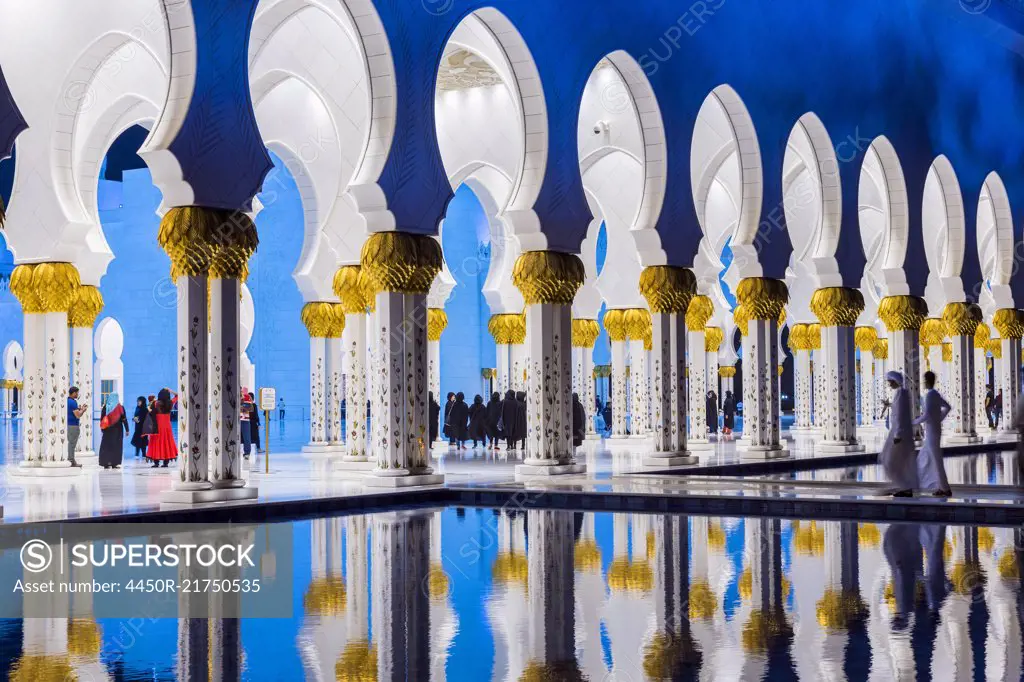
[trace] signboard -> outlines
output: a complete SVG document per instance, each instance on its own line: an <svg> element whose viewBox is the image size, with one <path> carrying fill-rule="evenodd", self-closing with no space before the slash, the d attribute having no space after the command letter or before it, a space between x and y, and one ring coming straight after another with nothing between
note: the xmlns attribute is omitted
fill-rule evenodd
<svg viewBox="0 0 1024 682"><path fill-rule="evenodd" d="M263 411L271 411L275 409L277 399L276 398L276 388L259 388L259 409Z"/></svg>

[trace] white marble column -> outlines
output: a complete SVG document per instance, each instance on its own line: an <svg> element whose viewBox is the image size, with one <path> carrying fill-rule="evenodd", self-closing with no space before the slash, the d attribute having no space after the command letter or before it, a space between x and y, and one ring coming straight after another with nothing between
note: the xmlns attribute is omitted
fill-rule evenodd
<svg viewBox="0 0 1024 682"><path fill-rule="evenodd" d="M428 313L428 358L429 386L434 398L443 408L446 401L442 399L440 391L440 343L442 335L448 325L448 319L444 310L440 308L429 308ZM438 438L431 444L431 448L443 448L447 446L447 441L443 440L442 425L438 424Z"/></svg>
<svg viewBox="0 0 1024 682"><path fill-rule="evenodd" d="M946 392L948 401L952 407L947 423L952 424L945 441L951 443L964 444L981 442L977 434L975 407L975 351L974 347L975 335L981 315L980 308L963 302L947 304L943 312L943 321L951 341L952 356L949 364L950 368Z"/></svg>
<svg viewBox="0 0 1024 682"><path fill-rule="evenodd" d="M790 454L780 444L779 408L778 341L778 321L783 308L788 299L788 293L784 281L760 278L748 278L741 281L737 289L737 297L748 319L748 332L744 344L750 348L745 352L744 383L750 383L749 402L744 405L744 439L750 443L741 450L741 457L758 459L786 457Z"/></svg>
<svg viewBox="0 0 1024 682"><path fill-rule="evenodd" d="M822 329L822 360L819 367L824 385L823 393L824 401L823 439L817 446L818 450L825 453L839 453L863 451L864 447L859 442L856 435L857 417L855 358L855 322L865 306L860 290L841 287L827 287L815 291L810 304L813 312L818 316Z"/></svg>
<svg viewBox="0 0 1024 682"><path fill-rule="evenodd" d="M178 357L178 475L174 477L173 490L164 493L162 500L169 502L176 501L178 492L184 493L183 498L189 497L192 492L210 490L208 432L209 427L208 372L209 367L207 290L208 278L204 272L196 275L182 274L176 279L178 293L177 324Z"/></svg>
<svg viewBox="0 0 1024 682"><path fill-rule="evenodd" d="M302 308L302 320L308 331L310 340L309 379L310 394L309 437L307 444L302 447L302 452L311 455L327 455L330 450L327 426L328 378L327 336L331 334L334 326L333 320L335 312L331 302L308 302Z"/></svg>
<svg viewBox="0 0 1024 682"><path fill-rule="evenodd" d="M522 314L508 313L501 313L490 316L487 328L495 340L496 346L497 381L496 388L503 396L507 390L520 391L525 390L522 377L525 366L524 345L526 338L525 319Z"/></svg>
<svg viewBox="0 0 1024 682"><path fill-rule="evenodd" d="M630 338L629 344L630 390L631 396L630 433L631 439L642 441L648 437L647 408L648 404L647 393L647 373L646 358L647 354L644 348L644 341L642 337L638 339Z"/></svg>
<svg viewBox="0 0 1024 682"><path fill-rule="evenodd" d="M337 311L336 316L340 323L338 328L334 330L331 336L326 339L328 398L326 410L327 416L327 435L331 455L342 455L345 449L345 442L341 407L346 395L344 385L344 344L342 338L345 315L342 311Z"/></svg>
<svg viewBox="0 0 1024 682"><path fill-rule="evenodd" d="M619 439L627 437L627 379L626 375L627 357L625 318L625 310L608 310L604 318L604 325L610 338L611 354L611 392L612 412L611 439Z"/></svg>
<svg viewBox="0 0 1024 682"><path fill-rule="evenodd" d="M361 464L367 465L370 461L367 445L367 428L366 413L368 368L366 364L366 338L367 316L364 312L351 312L346 314L346 324L342 340L347 355L349 372L346 378L346 450L342 463Z"/></svg>
<svg viewBox="0 0 1024 682"><path fill-rule="evenodd" d="M653 452L644 459L644 465L658 467L697 464L698 458L688 449L687 418L687 397L685 372L687 353L687 328L685 318L690 296L695 289L695 281L691 271L667 266L653 266L645 269L641 277L641 288L652 311L652 350L651 354L653 422L652 426Z"/></svg>
<svg viewBox="0 0 1024 682"><path fill-rule="evenodd" d="M988 417L986 413L985 402L988 385L988 367L987 350L990 333L989 326L982 321L978 326L975 336L974 345L974 370L975 374L974 385L974 403L976 427L979 432L988 428Z"/></svg>
<svg viewBox="0 0 1024 682"><path fill-rule="evenodd" d="M44 388L43 417L44 429L43 468L65 468L71 465L68 456L67 392L70 387L69 366L70 355L66 308L60 312L47 312L44 316ZM83 420L91 418L92 405L82 416Z"/></svg>
<svg viewBox="0 0 1024 682"><path fill-rule="evenodd" d="M811 420L812 430L821 431L825 417L824 379L821 325L817 323L808 324L807 343L811 354L809 359L811 388Z"/></svg>
<svg viewBox="0 0 1024 682"><path fill-rule="evenodd" d="M594 366L593 359L593 349L600 332L600 327L598 321L593 319L574 319L572 323L573 348L574 356L574 391L578 394L586 415L586 439L600 439L595 430L596 396L593 373Z"/></svg>
<svg viewBox="0 0 1024 682"><path fill-rule="evenodd" d="M586 472L586 466L575 462L572 440L571 361L572 331L571 308L575 293L584 280L583 264L577 256L555 252L526 252L519 257L513 272L513 282L523 295L526 307L525 314L526 348L529 361L527 372L527 454L523 464L516 466L516 476L550 475Z"/></svg>
<svg viewBox="0 0 1024 682"><path fill-rule="evenodd" d="M733 393L734 399L737 397L735 393L735 386L736 366L720 366L719 373L722 379L722 386L721 384L723 400L726 393L729 392Z"/></svg>
<svg viewBox="0 0 1024 682"><path fill-rule="evenodd" d="M527 512L528 542L527 563L529 625L526 629L527 669L536 671L537 679L566 680L583 679L576 658L575 629L575 593L574 558L575 550L573 513L564 511L532 510Z"/></svg>
<svg viewBox="0 0 1024 682"><path fill-rule="evenodd" d="M706 337L705 327L715 311L709 296L698 295L691 300L686 313L688 360L688 394L689 408L688 447L692 450L704 450L711 449L708 437L706 397L708 381L707 355L704 350Z"/></svg>
<svg viewBox="0 0 1024 682"><path fill-rule="evenodd" d="M511 347L505 343L496 343L496 363L497 381L496 386L501 393L503 398L506 391L511 390ZM439 402L443 402L439 396Z"/></svg>
<svg viewBox="0 0 1024 682"><path fill-rule="evenodd" d="M997 430L997 438L1001 440L1017 440L1019 436L1013 418L1020 394L1021 386L1021 339L1024 334L1024 312L1014 309L1000 309L994 314L993 325L1001 335L1001 344L1002 366L1000 370L1000 382L1003 392L1002 417Z"/></svg>
<svg viewBox="0 0 1024 682"><path fill-rule="evenodd" d="M909 390L912 418L916 418L920 412L920 387L919 380L921 361L919 339L920 329L927 313L927 305L923 299L915 296L901 295L885 297L879 303L878 315L888 329L888 370L902 373L904 380L904 386Z"/></svg>
<svg viewBox="0 0 1024 682"><path fill-rule="evenodd" d="M873 351L874 365L874 389L873 418L876 428L884 430L886 426L886 420L882 414L883 408L882 401L887 397L885 377L887 371L888 345L888 338L878 338Z"/></svg>
<svg viewBox="0 0 1024 682"><path fill-rule="evenodd" d="M721 405L721 401L723 394L721 390L719 367L720 369L719 355L719 351L724 338L724 332L720 327L712 326L705 329L705 344L704 348L706 356L708 390L713 390L718 400L718 405Z"/></svg>
<svg viewBox="0 0 1024 682"><path fill-rule="evenodd" d="M97 466L98 458L94 450L93 417L99 410L101 406L94 401L94 381L93 377L94 357L94 337L93 330L96 319L103 308L103 300L98 287L83 285L76 290L68 315L68 323L71 330L71 384L80 388L79 404L89 406L80 419L80 434L75 453L76 462L84 467Z"/></svg>
<svg viewBox="0 0 1024 682"><path fill-rule="evenodd" d="M874 348L878 341L877 332L874 327L866 326L860 326L855 329L855 342L860 353L859 372L860 399L859 408L859 426L865 430L874 430L875 380Z"/></svg>
<svg viewBox="0 0 1024 682"><path fill-rule="evenodd" d="M24 458L19 466L29 468L40 467L43 459L43 415L42 411L44 383L44 315L26 311L24 315L24 378L20 409L22 420L24 447Z"/></svg>
<svg viewBox="0 0 1024 682"><path fill-rule="evenodd" d="M526 392L528 384L528 375L530 364L530 348L524 343L510 345L511 357L511 368L510 373L512 390L519 392Z"/></svg>

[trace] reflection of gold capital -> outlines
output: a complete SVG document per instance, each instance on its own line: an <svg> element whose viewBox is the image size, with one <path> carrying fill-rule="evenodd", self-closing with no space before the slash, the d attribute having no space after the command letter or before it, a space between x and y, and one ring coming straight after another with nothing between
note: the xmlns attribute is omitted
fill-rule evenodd
<svg viewBox="0 0 1024 682"><path fill-rule="evenodd" d="M709 584L706 580L695 580L691 585L690 589L689 610L689 617L694 620L706 620L713 617L717 608L717 600Z"/></svg>
<svg viewBox="0 0 1024 682"><path fill-rule="evenodd" d="M693 296L686 311L686 323L689 331L700 331L704 330L708 322L714 313L714 306L709 296L703 295Z"/></svg>
<svg viewBox="0 0 1024 682"><path fill-rule="evenodd" d="M330 616L341 615L345 610L347 603L347 594L344 581L341 577L333 576L313 579L303 598L305 615Z"/></svg>
<svg viewBox="0 0 1024 682"><path fill-rule="evenodd" d="M74 657L94 658L99 655L101 649L102 637L99 625L93 619L73 619L68 622L67 634L69 654Z"/></svg>
<svg viewBox="0 0 1024 682"><path fill-rule="evenodd" d="M998 309L993 316L993 325L999 333L1002 338L1011 339L1020 339L1024 334L1024 311L1013 309Z"/></svg>
<svg viewBox="0 0 1024 682"><path fill-rule="evenodd" d="M596 319L572 319L572 346L580 348L593 348L596 341L600 333L600 327Z"/></svg>
<svg viewBox="0 0 1024 682"><path fill-rule="evenodd" d="M647 301L652 313L682 313L687 311L696 290L696 279L691 270L684 268L669 266L649 266L642 271L639 283L640 292Z"/></svg>
<svg viewBox="0 0 1024 682"><path fill-rule="evenodd" d="M830 327L842 326L851 327L855 325L857 319L864 308L864 301L863 296L859 290L846 287L827 287L816 290L811 298L810 309L816 315L823 326Z"/></svg>
<svg viewBox="0 0 1024 682"><path fill-rule="evenodd" d="M736 294L737 300L745 309L751 320L771 320L778 321L788 300L788 289L784 281L775 279L763 278L744 278L737 287Z"/></svg>
<svg viewBox="0 0 1024 682"><path fill-rule="evenodd" d="M890 332L920 329L928 312L928 307L924 299L916 296L902 295L884 297L879 303L878 310L878 315Z"/></svg>
<svg viewBox="0 0 1024 682"><path fill-rule="evenodd" d="M347 643L335 666L335 674L337 682L378 682L378 658L376 649L365 638Z"/></svg>
<svg viewBox="0 0 1024 682"><path fill-rule="evenodd" d="M374 295L378 292L391 292L413 294L426 294L443 266L443 259L440 245L434 238L424 235L395 232L381 232L369 235L361 250L361 267L371 285Z"/></svg>
<svg viewBox="0 0 1024 682"><path fill-rule="evenodd" d="M596 541L589 539L583 539L576 543L574 558L574 564L577 571L593 573L599 572L601 567L601 553Z"/></svg>
<svg viewBox="0 0 1024 682"><path fill-rule="evenodd" d="M847 629L852 621L864 615L866 608L859 595L855 591L839 590L827 587L822 597L816 604L816 615L818 623L827 630L835 631Z"/></svg>
<svg viewBox="0 0 1024 682"><path fill-rule="evenodd" d="M528 582L528 564L527 557L521 553L511 552L500 552L492 565L492 577L497 584L504 584L519 583L526 589Z"/></svg>
<svg viewBox="0 0 1024 682"><path fill-rule="evenodd" d="M649 594L653 587L653 571L649 563L643 560L631 561L624 558L613 559L608 571L608 580L609 588L613 591L635 591Z"/></svg>
<svg viewBox="0 0 1024 682"><path fill-rule="evenodd" d="M71 305L68 311L68 326L74 328L92 328L104 305L104 300L98 288L94 286L82 285L76 289Z"/></svg>
<svg viewBox="0 0 1024 682"><path fill-rule="evenodd" d="M881 542L881 534L878 528L875 524L867 523L858 525L858 543L866 547L878 547Z"/></svg>
<svg viewBox="0 0 1024 682"><path fill-rule="evenodd" d="M577 291L584 281L585 273L583 263L576 255L550 251L529 251L520 255L513 268L512 279L514 284L521 292L527 305L540 304L554 304L571 305Z"/></svg>

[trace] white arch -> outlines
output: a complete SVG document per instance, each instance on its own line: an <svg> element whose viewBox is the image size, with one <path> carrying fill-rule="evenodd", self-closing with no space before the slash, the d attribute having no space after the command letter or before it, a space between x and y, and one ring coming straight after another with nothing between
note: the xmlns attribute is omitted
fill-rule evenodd
<svg viewBox="0 0 1024 682"><path fill-rule="evenodd" d="M966 238L963 201L957 176L947 157L940 155L933 162L926 176L922 202L922 230L927 236L924 240L925 254L929 270L925 293L930 310L938 312L949 302L959 302L964 300L964 287L960 276L963 262Z"/></svg>
<svg viewBox="0 0 1024 682"><path fill-rule="evenodd" d="M841 226L842 201L837 159L828 132L816 114L808 112L797 121L789 137L783 163L783 201L787 227L793 247L790 264L802 263L814 280L813 285L817 288L843 285L835 257Z"/></svg>
<svg viewBox="0 0 1024 682"><path fill-rule="evenodd" d="M23 381L24 359L24 350L19 342L12 340L5 347L3 351L3 379L8 380Z"/></svg>
<svg viewBox="0 0 1024 682"><path fill-rule="evenodd" d="M1009 285L1014 269L1015 243L1013 232L1013 220L1008 195L1000 175L991 171L985 179L980 193L977 214L977 246L982 275L988 286L982 287L981 303L987 315L1000 308L1014 308L1015 304Z"/></svg>
<svg viewBox="0 0 1024 682"><path fill-rule="evenodd" d="M124 394L124 369L121 357L124 346L124 336L122 327L114 317L106 317L96 327L94 343L95 357L94 377L95 387L94 394L97 398L98 405L103 380L110 380L114 382L115 389L123 398Z"/></svg>
<svg viewBox="0 0 1024 682"><path fill-rule="evenodd" d="M859 229L863 248L866 257L865 278L862 288L879 297L910 294L903 268L909 235L909 211L905 181L900 162L893 146L884 135L873 140L866 153L859 177L858 198Z"/></svg>

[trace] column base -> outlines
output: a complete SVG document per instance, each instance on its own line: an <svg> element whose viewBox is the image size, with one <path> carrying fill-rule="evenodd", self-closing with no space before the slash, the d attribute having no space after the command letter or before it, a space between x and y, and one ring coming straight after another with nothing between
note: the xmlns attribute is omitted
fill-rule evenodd
<svg viewBox="0 0 1024 682"><path fill-rule="evenodd" d="M654 467L663 467L690 466L698 464L699 460L697 456L688 454L689 450L667 453L658 453L645 457L642 461L643 466Z"/></svg>
<svg viewBox="0 0 1024 682"><path fill-rule="evenodd" d="M819 452L825 454L838 454L864 452L866 447L858 442L823 441L814 447Z"/></svg>
<svg viewBox="0 0 1024 682"><path fill-rule="evenodd" d="M600 440L603 438L600 434L594 433L589 433L585 435L585 440Z"/></svg>
<svg viewBox="0 0 1024 682"><path fill-rule="evenodd" d="M977 444L983 442L983 439L977 435L953 434L943 439L943 445L964 445Z"/></svg>
<svg viewBox="0 0 1024 682"><path fill-rule="evenodd" d="M791 433L795 433L799 434L804 435L812 434L815 430L815 428L811 426L798 426L794 425L788 429Z"/></svg>
<svg viewBox="0 0 1024 682"><path fill-rule="evenodd" d="M1021 439L1019 433L1015 431L996 431L991 438L995 442L1017 442Z"/></svg>
<svg viewBox="0 0 1024 682"><path fill-rule="evenodd" d="M246 483L245 479L240 479L212 480L211 483L213 489L220 490L226 490L237 489L245 487Z"/></svg>
<svg viewBox="0 0 1024 682"><path fill-rule="evenodd" d="M568 464L525 464L520 464L515 467L515 474L517 478L522 477L548 477L552 476L587 473L587 465L574 463Z"/></svg>
<svg viewBox="0 0 1024 682"><path fill-rule="evenodd" d="M443 474L425 473L421 474L407 473L399 475L382 475L374 468L374 473L363 479L363 483L368 487L393 488L400 488L418 486L443 485L445 478Z"/></svg>
<svg viewBox="0 0 1024 682"><path fill-rule="evenodd" d="M250 500L258 498L258 488L246 486L247 487L230 487L190 490L168 490L162 492L160 498L161 504L183 505L206 504L211 503Z"/></svg>
<svg viewBox="0 0 1024 682"><path fill-rule="evenodd" d="M328 443L308 443L301 448L301 454L314 457L330 457L333 453L332 446Z"/></svg>
<svg viewBox="0 0 1024 682"><path fill-rule="evenodd" d="M355 460L343 459L334 463L333 469L337 471L373 471L376 467L376 463L368 459L364 460Z"/></svg>
<svg viewBox="0 0 1024 682"><path fill-rule="evenodd" d="M58 467L48 466L43 466L39 463L20 462L18 466L11 466L7 468L8 473L12 476L28 478L59 478L79 476L83 473L82 467L71 467L70 465Z"/></svg>
<svg viewBox="0 0 1024 682"><path fill-rule="evenodd" d="M88 451L76 452L75 457L76 463L80 465L84 468L98 468L98 454L92 450Z"/></svg>
<svg viewBox="0 0 1024 682"><path fill-rule="evenodd" d="M438 438L440 439L435 440L431 446L431 450L438 449L448 449L450 446L450 441Z"/></svg>
<svg viewBox="0 0 1024 682"><path fill-rule="evenodd" d="M686 443L688 451L710 451L715 449L715 443L713 443L709 440L704 438L698 439L690 439L688 438Z"/></svg>
<svg viewBox="0 0 1024 682"><path fill-rule="evenodd" d="M763 460L788 458L790 454L789 450L778 446L753 446L749 445L739 450L739 455L741 459L754 460Z"/></svg>

